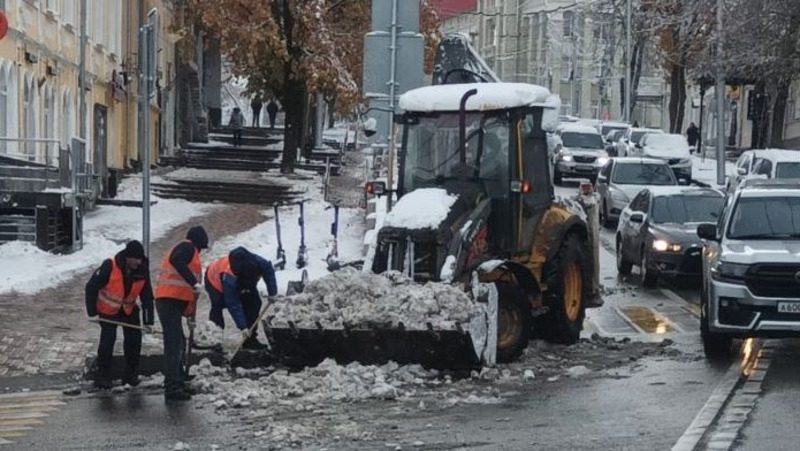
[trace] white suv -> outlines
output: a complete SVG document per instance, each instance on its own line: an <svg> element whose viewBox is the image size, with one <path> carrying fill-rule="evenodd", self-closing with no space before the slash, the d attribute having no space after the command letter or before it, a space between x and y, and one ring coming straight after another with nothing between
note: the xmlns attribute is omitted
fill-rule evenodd
<svg viewBox="0 0 800 451"><path fill-rule="evenodd" d="M762 180L748 180L729 198L717 224L703 224L698 227L698 235L705 240L703 255L703 282L701 292L701 333L706 354L711 359L728 353L733 338L764 336L800 336L800 190L796 181Z"/></svg>

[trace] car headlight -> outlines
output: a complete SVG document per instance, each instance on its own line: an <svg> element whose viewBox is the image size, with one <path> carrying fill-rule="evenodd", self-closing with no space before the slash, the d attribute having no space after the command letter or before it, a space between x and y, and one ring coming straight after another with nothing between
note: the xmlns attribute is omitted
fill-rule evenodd
<svg viewBox="0 0 800 451"><path fill-rule="evenodd" d="M711 277L715 280L736 283L740 283L744 281L744 278L749 268L749 265L719 261L710 268Z"/></svg>
<svg viewBox="0 0 800 451"><path fill-rule="evenodd" d="M571 162L573 161L573 157L571 154L567 153L562 153L559 156L560 161Z"/></svg>
<svg viewBox="0 0 800 451"><path fill-rule="evenodd" d="M670 243L665 240L654 240L652 246L655 251L662 252L676 252L674 253L680 252L682 248L680 244Z"/></svg>
<svg viewBox="0 0 800 451"><path fill-rule="evenodd" d="M596 159L596 164L601 167L605 166L608 163L609 159L608 155L603 155L605 156L601 156Z"/></svg>

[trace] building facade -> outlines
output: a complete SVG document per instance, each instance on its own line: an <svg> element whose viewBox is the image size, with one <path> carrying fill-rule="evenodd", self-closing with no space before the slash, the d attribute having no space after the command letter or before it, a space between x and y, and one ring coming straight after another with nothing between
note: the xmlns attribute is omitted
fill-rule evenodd
<svg viewBox="0 0 800 451"><path fill-rule="evenodd" d="M80 0L3 0L0 5L9 22L8 35L0 41L0 136L7 138L0 143L0 156L38 163L57 165L58 147L66 148L72 137L87 136L86 158L102 182L110 169L127 169L135 166L139 159L138 142L137 72L138 64L138 29L148 11L154 7L158 12L157 51L158 59L158 94L151 104L154 132L150 147L154 162L159 150L164 153L175 146L174 132L161 125L174 123L175 101L175 35L171 32L173 20L173 2L166 0L87 0L86 93L86 120L80 124L79 83L81 17ZM33 142L40 138L57 139L59 143Z"/></svg>

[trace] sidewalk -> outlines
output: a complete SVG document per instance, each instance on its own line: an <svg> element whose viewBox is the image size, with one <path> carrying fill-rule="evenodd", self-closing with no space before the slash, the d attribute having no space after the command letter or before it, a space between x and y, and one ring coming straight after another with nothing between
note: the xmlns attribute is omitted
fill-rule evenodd
<svg viewBox="0 0 800 451"><path fill-rule="evenodd" d="M87 355L95 351L99 337L99 327L87 321L84 302L84 288L92 269L75 274L62 283L34 294L5 293L0 295L0 328L3 332L0 341L0 376L13 376L66 373L82 369ZM155 278L155 270L163 257L176 242L184 238L187 229L192 225L201 224L206 228L212 241L249 230L265 220L260 207L249 205L223 206L171 229L163 237L152 244L152 255L151 272ZM117 251L110 247L107 257L111 256ZM121 333L117 345L121 345ZM47 272L47 267L39 270ZM100 265L101 258L95 264Z"/></svg>

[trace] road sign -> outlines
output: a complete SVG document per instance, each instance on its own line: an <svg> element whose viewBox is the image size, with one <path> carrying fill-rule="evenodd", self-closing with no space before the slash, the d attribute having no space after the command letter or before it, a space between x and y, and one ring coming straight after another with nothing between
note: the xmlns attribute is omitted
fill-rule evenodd
<svg viewBox="0 0 800 451"><path fill-rule="evenodd" d="M4 11L0 11L0 40L1 40L7 35L8 29L9 28L8 19Z"/></svg>

